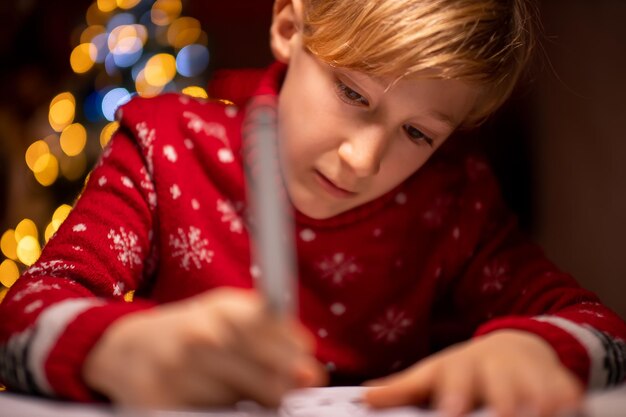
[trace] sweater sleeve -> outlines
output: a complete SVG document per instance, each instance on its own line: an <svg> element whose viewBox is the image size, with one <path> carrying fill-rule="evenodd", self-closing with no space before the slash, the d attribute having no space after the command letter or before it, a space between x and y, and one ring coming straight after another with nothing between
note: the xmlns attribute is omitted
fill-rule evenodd
<svg viewBox="0 0 626 417"><path fill-rule="evenodd" d="M624 380L626 373L626 325L623 320L600 302L596 295L580 287L572 277L556 268L546 257L541 249L519 230L515 218L502 201L497 182L485 161L475 155L465 159L465 182L454 217L451 221L452 232L446 247L450 248L447 263L449 273L441 301L436 308L440 335L463 337L477 337L500 329L517 329L531 332L543 338L554 348L562 363L567 367L589 388L599 388L616 384ZM440 346L447 344L439 340Z"/></svg>
<svg viewBox="0 0 626 417"><path fill-rule="evenodd" d="M129 291L139 289L148 282L157 258L152 230L156 197L145 153L129 131L123 128L115 134L89 178L85 188L68 217L45 247L39 260L26 271L10 290L0 306L0 382L12 390L78 400L92 400L98 397L85 386L81 376L82 366L87 354L110 324L124 315L153 307L152 303L135 298L135 302L125 302L124 294Z"/></svg>

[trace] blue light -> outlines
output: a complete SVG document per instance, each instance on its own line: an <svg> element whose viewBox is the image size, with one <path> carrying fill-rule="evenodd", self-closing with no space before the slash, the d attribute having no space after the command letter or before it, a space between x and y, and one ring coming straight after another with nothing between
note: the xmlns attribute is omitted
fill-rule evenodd
<svg viewBox="0 0 626 417"><path fill-rule="evenodd" d="M104 63L105 61L105 69L108 75L112 77L118 74L119 72L115 59L114 54L110 53L106 56Z"/></svg>
<svg viewBox="0 0 626 417"><path fill-rule="evenodd" d="M114 88L106 93L102 101L102 111L105 118L110 121L113 121L115 117L115 113L118 107L124 104L130 100L131 96L129 92L124 88Z"/></svg>
<svg viewBox="0 0 626 417"><path fill-rule="evenodd" d="M176 62L177 69L180 74L186 77L193 77L199 75L207 68L209 61L209 51L205 46L197 44L192 44L181 49L177 55Z"/></svg>
<svg viewBox="0 0 626 417"><path fill-rule="evenodd" d="M96 46L97 50L97 55L95 61L98 63L104 63L105 59L108 52L108 33L103 33L94 37L91 42Z"/></svg>
<svg viewBox="0 0 626 417"><path fill-rule="evenodd" d="M122 25L130 25L136 23L135 15L128 13L121 13L115 15L111 18L107 24L107 32L111 32L115 28Z"/></svg>
<svg viewBox="0 0 626 417"><path fill-rule="evenodd" d="M139 39L136 39L136 45L138 49L132 52L125 53L121 53L113 54L113 59L117 67L129 67L133 65L140 59L143 52L143 48Z"/></svg>
<svg viewBox="0 0 626 417"><path fill-rule="evenodd" d="M83 111L85 116L89 121L94 123L101 121L104 117L102 113L102 100L103 98L99 91L94 91L87 96L84 102Z"/></svg>

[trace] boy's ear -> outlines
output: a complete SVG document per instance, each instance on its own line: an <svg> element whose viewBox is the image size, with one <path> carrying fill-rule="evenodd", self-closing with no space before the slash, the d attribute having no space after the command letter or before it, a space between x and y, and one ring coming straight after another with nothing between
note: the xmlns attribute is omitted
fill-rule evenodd
<svg viewBox="0 0 626 417"><path fill-rule="evenodd" d="M279 61L285 63L289 62L293 45L294 36L298 35L302 27L302 8L300 0L276 0L274 4L273 17L272 23L270 29L270 44L273 55Z"/></svg>

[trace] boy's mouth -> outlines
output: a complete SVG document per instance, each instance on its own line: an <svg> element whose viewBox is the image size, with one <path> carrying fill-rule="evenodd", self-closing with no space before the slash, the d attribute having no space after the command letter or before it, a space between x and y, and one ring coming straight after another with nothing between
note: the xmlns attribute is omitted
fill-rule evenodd
<svg viewBox="0 0 626 417"><path fill-rule="evenodd" d="M337 185L317 170L314 170L314 175L317 181L324 190L335 197L342 198L347 198L354 197L357 193L343 188Z"/></svg>

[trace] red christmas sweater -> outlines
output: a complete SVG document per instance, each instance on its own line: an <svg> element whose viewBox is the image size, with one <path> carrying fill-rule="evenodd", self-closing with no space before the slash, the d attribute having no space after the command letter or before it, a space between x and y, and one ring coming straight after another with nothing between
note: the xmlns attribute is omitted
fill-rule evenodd
<svg viewBox="0 0 626 417"><path fill-rule="evenodd" d="M558 270L517 228L515 219L502 202L496 181L482 155L455 147L452 140L408 180L380 198L329 219L315 220L294 212L299 270L299 317L317 338L316 356L326 365L336 383L353 383L397 371L454 342L503 328L522 329L540 335L554 347L561 361L591 388L622 382L625 376L626 324L566 274ZM109 325L122 316L163 303L176 301L219 286L253 287L257 269L251 262L247 224L241 131L246 116L245 101L249 96L277 95L285 68L275 64L261 77L251 71L219 79L212 91L243 105L239 107L171 94L149 99L136 98L121 108L118 115L121 126L103 153L73 211L46 246L40 258L11 288L0 308L0 381L10 389L86 401L95 397L80 378L84 358ZM134 302L123 301L125 292L135 290Z"/></svg>

